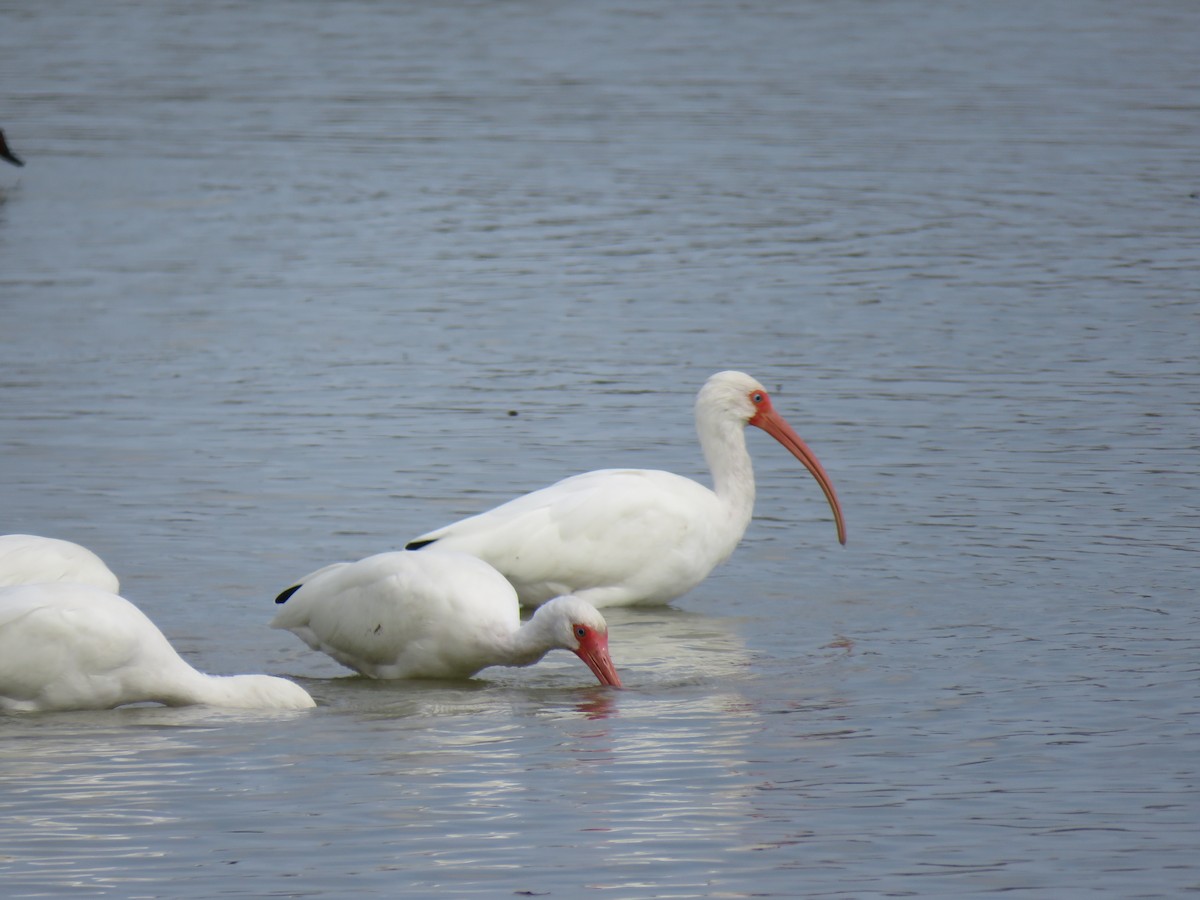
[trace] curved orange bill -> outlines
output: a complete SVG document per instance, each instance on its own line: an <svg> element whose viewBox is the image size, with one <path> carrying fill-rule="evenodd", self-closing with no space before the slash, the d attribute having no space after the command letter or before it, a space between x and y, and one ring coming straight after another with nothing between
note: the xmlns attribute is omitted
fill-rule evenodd
<svg viewBox="0 0 1200 900"><path fill-rule="evenodd" d="M591 670L596 676L601 684L620 688L622 685L609 653L607 634L595 631L589 631L588 637L581 639L579 648L573 651Z"/></svg>
<svg viewBox="0 0 1200 900"><path fill-rule="evenodd" d="M836 493L828 476L813 452L778 413L772 408L769 399L764 399L755 416L749 420L749 424L759 427L776 439L800 460L820 485L833 512L839 542L845 546L847 538L843 514Z"/></svg>

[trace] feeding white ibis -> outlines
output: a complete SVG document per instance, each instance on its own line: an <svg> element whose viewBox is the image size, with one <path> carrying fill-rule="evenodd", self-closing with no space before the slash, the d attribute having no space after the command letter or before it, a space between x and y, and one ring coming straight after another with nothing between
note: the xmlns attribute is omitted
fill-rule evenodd
<svg viewBox="0 0 1200 900"><path fill-rule="evenodd" d="M746 424L764 429L799 459L819 483L834 514L839 542L846 543L844 519L833 485L814 454L774 408L764 387L745 373L726 371L709 377L695 400L696 429L713 478L713 490L677 474L655 470L611 469L579 474L408 542L410 551L429 546L462 551L483 559L509 578L524 605L535 606L566 593L585 599L597 607L664 604L693 588L732 553L750 521L755 494L752 465L745 441Z"/></svg>
<svg viewBox="0 0 1200 900"><path fill-rule="evenodd" d="M350 563L337 563L313 573L275 598L283 606L270 625L293 632L310 647L367 676L379 679L468 677L488 666L526 666L536 662L552 649L567 649L579 656L603 685L622 686L608 651L608 629L603 617L587 602L569 597L546 604L522 625L516 593L505 578L478 558L450 551L419 553L393 550Z"/></svg>
<svg viewBox="0 0 1200 900"><path fill-rule="evenodd" d="M175 707L199 704L239 708L300 709L316 706L306 690L286 679L264 675L212 676L197 671L177 654L163 634L136 606L119 596L88 584L55 582L0 587L0 709L23 711L106 709L139 702L155 702Z"/></svg>
<svg viewBox="0 0 1200 900"><path fill-rule="evenodd" d="M25 534L0 535L0 586L63 581L92 585L112 593L120 591L118 579L97 555L85 547L65 540Z"/></svg>

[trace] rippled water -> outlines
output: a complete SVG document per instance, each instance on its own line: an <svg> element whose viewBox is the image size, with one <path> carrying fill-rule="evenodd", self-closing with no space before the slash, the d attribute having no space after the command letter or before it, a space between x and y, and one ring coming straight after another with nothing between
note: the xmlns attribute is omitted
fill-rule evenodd
<svg viewBox="0 0 1200 900"><path fill-rule="evenodd" d="M840 3L74 4L0 4L0 125L27 167L0 169L0 529L65 536L96 549L189 661L211 672L266 671L300 678L322 705L298 715L159 708L0 717L0 869L7 896L533 895L610 897L1087 895L1172 897L1200 889L1198 528L1198 286L1200 14L1192 2ZM628 690L602 691L570 656L461 683L389 684L360 680L267 626L277 590L317 564L392 548L422 531L573 472L610 465L647 465L704 477L691 426L691 396L708 373L733 366L755 373L826 465L846 507L850 546L840 548L819 490L779 446L752 433L760 489L755 521L731 562L667 610L612 610L612 649Z"/></svg>

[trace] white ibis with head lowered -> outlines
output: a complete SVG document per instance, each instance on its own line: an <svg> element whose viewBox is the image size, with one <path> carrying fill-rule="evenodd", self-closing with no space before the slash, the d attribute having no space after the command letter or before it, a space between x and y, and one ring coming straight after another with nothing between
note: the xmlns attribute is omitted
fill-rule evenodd
<svg viewBox="0 0 1200 900"><path fill-rule="evenodd" d="M60 539L24 534L0 535L0 586L63 581L92 585L113 593L119 592L119 580L96 554L81 545Z"/></svg>
<svg viewBox="0 0 1200 900"><path fill-rule="evenodd" d="M745 439L745 425L756 425L777 439L807 468L821 487L834 515L839 542L846 543L844 518L832 483L814 454L774 408L764 387L747 374L727 371L709 377L694 401L697 432L714 481L712 490L683 476L656 470L610 469L580 474L409 541L410 551L428 547L463 551L488 562L510 580L524 605L536 606L561 595L574 595L598 607L663 604L689 591L731 554L750 522L755 494L753 470Z"/></svg>
<svg viewBox="0 0 1200 900"><path fill-rule="evenodd" d="M300 686L286 679L264 675L213 676L197 671L177 654L161 631L133 604L117 595L88 584L55 582L0 587L0 709L23 711L106 709L139 702L155 702L171 706L204 705L262 709L302 709L316 706L310 695Z"/></svg>
<svg viewBox="0 0 1200 900"><path fill-rule="evenodd" d="M378 554L352 563L336 563L314 572L280 594L275 603L284 604L270 625L292 632L312 648L365 675L378 679L465 678L488 666L525 666L535 663L555 648L575 652L603 685L622 686L608 651L608 627L599 612L585 601L568 596L543 605L526 623L521 624L518 598L509 581L484 562L466 554L441 550L422 553L396 551Z"/></svg>

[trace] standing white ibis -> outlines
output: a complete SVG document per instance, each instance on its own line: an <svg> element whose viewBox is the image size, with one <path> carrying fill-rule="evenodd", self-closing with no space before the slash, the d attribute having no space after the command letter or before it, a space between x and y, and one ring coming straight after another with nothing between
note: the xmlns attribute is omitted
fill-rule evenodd
<svg viewBox="0 0 1200 900"><path fill-rule="evenodd" d="M587 664L602 685L622 686L609 654L607 624L592 605L576 598L564 598L546 604L522 625L517 595L505 577L475 557L449 551L419 553L393 550L350 563L337 563L316 571L280 594L275 602L284 605L270 625L293 632L310 647L367 676L380 679L468 677L488 666L525 666L535 663L553 649L569 649Z"/></svg>
<svg viewBox="0 0 1200 900"><path fill-rule="evenodd" d="M113 593L86 584L56 582L0 587L0 709L23 711L106 709L139 702L155 702L171 706L206 705L241 708L300 709L316 706L310 695L300 686L286 679L263 675L212 676L197 671L177 654L160 630L132 603Z"/></svg>
<svg viewBox="0 0 1200 900"><path fill-rule="evenodd" d="M24 534L0 535L0 586L61 581L92 585L112 593L119 592L119 580L96 554L81 545L60 539Z"/></svg>
<svg viewBox="0 0 1200 900"><path fill-rule="evenodd" d="M833 485L814 454L774 408L764 387L745 373L726 371L711 376L699 391L695 404L696 429L713 478L713 490L677 474L654 470L612 469L579 474L408 542L409 551L431 546L462 551L487 561L510 580L524 605L535 606L568 593L599 607L663 604L689 591L731 554L750 522L755 494L753 470L745 439L745 425L761 427L794 454L819 483L834 514L839 542L846 542L844 518Z"/></svg>

